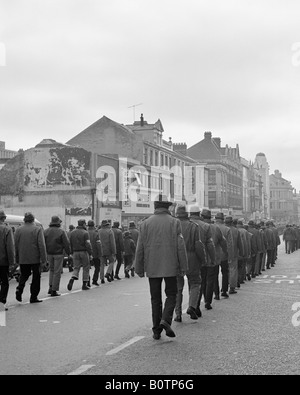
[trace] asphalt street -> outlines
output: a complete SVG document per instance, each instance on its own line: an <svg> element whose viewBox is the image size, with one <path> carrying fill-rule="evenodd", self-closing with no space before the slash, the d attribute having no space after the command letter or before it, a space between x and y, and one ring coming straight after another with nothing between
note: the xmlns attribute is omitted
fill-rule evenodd
<svg viewBox="0 0 300 395"><path fill-rule="evenodd" d="M88 291L81 291L81 282L77 281L71 293L65 289L71 274L65 269L62 279L60 291L63 295L55 299L47 296L48 273L42 274L41 304L29 304L29 281L21 304L14 299L16 283L12 280L9 293L9 311L0 313L0 366L2 375L18 374L25 375L124 375L128 376L153 375L298 375L300 371L300 250L288 255L280 244L277 264L258 277L243 284L236 295L231 295L229 299L214 300L212 310L208 311L201 305L202 317L195 321L184 313L182 323L173 322L172 326L176 334L176 338L167 338L164 333L159 341L152 338L149 288L147 279L135 277L101 285ZM185 286L184 308L187 309L187 286Z"/></svg>

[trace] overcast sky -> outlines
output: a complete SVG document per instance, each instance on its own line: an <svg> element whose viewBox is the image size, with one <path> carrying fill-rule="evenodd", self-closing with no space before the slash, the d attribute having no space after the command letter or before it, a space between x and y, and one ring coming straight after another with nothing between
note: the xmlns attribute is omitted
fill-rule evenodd
<svg viewBox="0 0 300 395"><path fill-rule="evenodd" d="M0 0L0 140L5 141L7 150L29 149L47 137L64 143L104 115L117 122L127 124L139 119L141 112L148 123L153 123L160 119L164 128L164 139L172 138L173 142L187 142L188 148L204 138L204 131L211 131L214 137L221 137L222 145L239 146L241 156L253 162L257 153L264 151L272 172L278 168L299 192L300 188L300 132L300 2L295 0L53 0Z"/></svg>

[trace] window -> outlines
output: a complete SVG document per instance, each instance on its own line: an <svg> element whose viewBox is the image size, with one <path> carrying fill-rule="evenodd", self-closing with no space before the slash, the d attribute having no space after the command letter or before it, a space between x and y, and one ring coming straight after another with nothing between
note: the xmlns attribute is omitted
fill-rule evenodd
<svg viewBox="0 0 300 395"><path fill-rule="evenodd" d="M160 165L161 167L164 166L164 156L161 152Z"/></svg>
<svg viewBox="0 0 300 395"><path fill-rule="evenodd" d="M150 166L153 166L153 150L150 150Z"/></svg>
<svg viewBox="0 0 300 395"><path fill-rule="evenodd" d="M147 166L148 162L148 148L145 147L144 150L144 164L146 164Z"/></svg>
<svg viewBox="0 0 300 395"><path fill-rule="evenodd" d="M211 184L216 184L216 170L209 170L208 175L208 183Z"/></svg>
<svg viewBox="0 0 300 395"><path fill-rule="evenodd" d="M159 152L155 151L155 166L159 166L158 161L158 153Z"/></svg>

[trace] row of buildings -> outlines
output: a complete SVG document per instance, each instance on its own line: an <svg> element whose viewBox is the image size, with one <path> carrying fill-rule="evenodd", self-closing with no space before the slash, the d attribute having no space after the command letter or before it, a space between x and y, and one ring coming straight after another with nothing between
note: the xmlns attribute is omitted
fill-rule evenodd
<svg viewBox="0 0 300 395"><path fill-rule="evenodd" d="M165 193L175 202L190 205L198 204L202 208L209 208L213 213L221 211L228 215L257 220L272 218L278 223L300 223L300 198L289 181L285 180L279 170L275 170L274 174L269 174L269 167L265 153L258 153L253 162L244 159L240 154L238 144L233 148L227 145L223 146L220 137L214 137L210 131L205 132L202 140L188 148L185 143L173 143L172 138L164 139L164 129L160 120L154 123L147 123L142 113L139 121L126 125L118 123L104 116L68 141L64 144L47 138L29 150L10 151L5 149L5 143L0 141L0 207L9 213L23 215L25 211L32 211L45 226L53 214L60 215L66 227L77 222L78 218L94 219L98 224L103 219L119 220L125 225L131 220L138 222L153 212L153 200L158 193Z"/></svg>

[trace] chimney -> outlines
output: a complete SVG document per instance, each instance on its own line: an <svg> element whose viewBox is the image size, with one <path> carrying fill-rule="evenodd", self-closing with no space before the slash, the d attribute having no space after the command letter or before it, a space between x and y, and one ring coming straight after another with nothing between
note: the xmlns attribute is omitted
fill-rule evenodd
<svg viewBox="0 0 300 395"><path fill-rule="evenodd" d="M205 132L204 134L204 138L207 140L211 140L212 136L212 133L210 132Z"/></svg>
<svg viewBox="0 0 300 395"><path fill-rule="evenodd" d="M144 126L144 119L143 114L141 114L140 121L140 125L143 126Z"/></svg>
<svg viewBox="0 0 300 395"><path fill-rule="evenodd" d="M173 143L173 150L176 152L180 153L184 155L187 155L187 144L185 143Z"/></svg>
<svg viewBox="0 0 300 395"><path fill-rule="evenodd" d="M215 142L218 148L221 148L221 138L217 137L212 139L215 141Z"/></svg>
<svg viewBox="0 0 300 395"><path fill-rule="evenodd" d="M279 170L275 170L274 174L276 178L281 178L282 176L282 172L281 174Z"/></svg>

